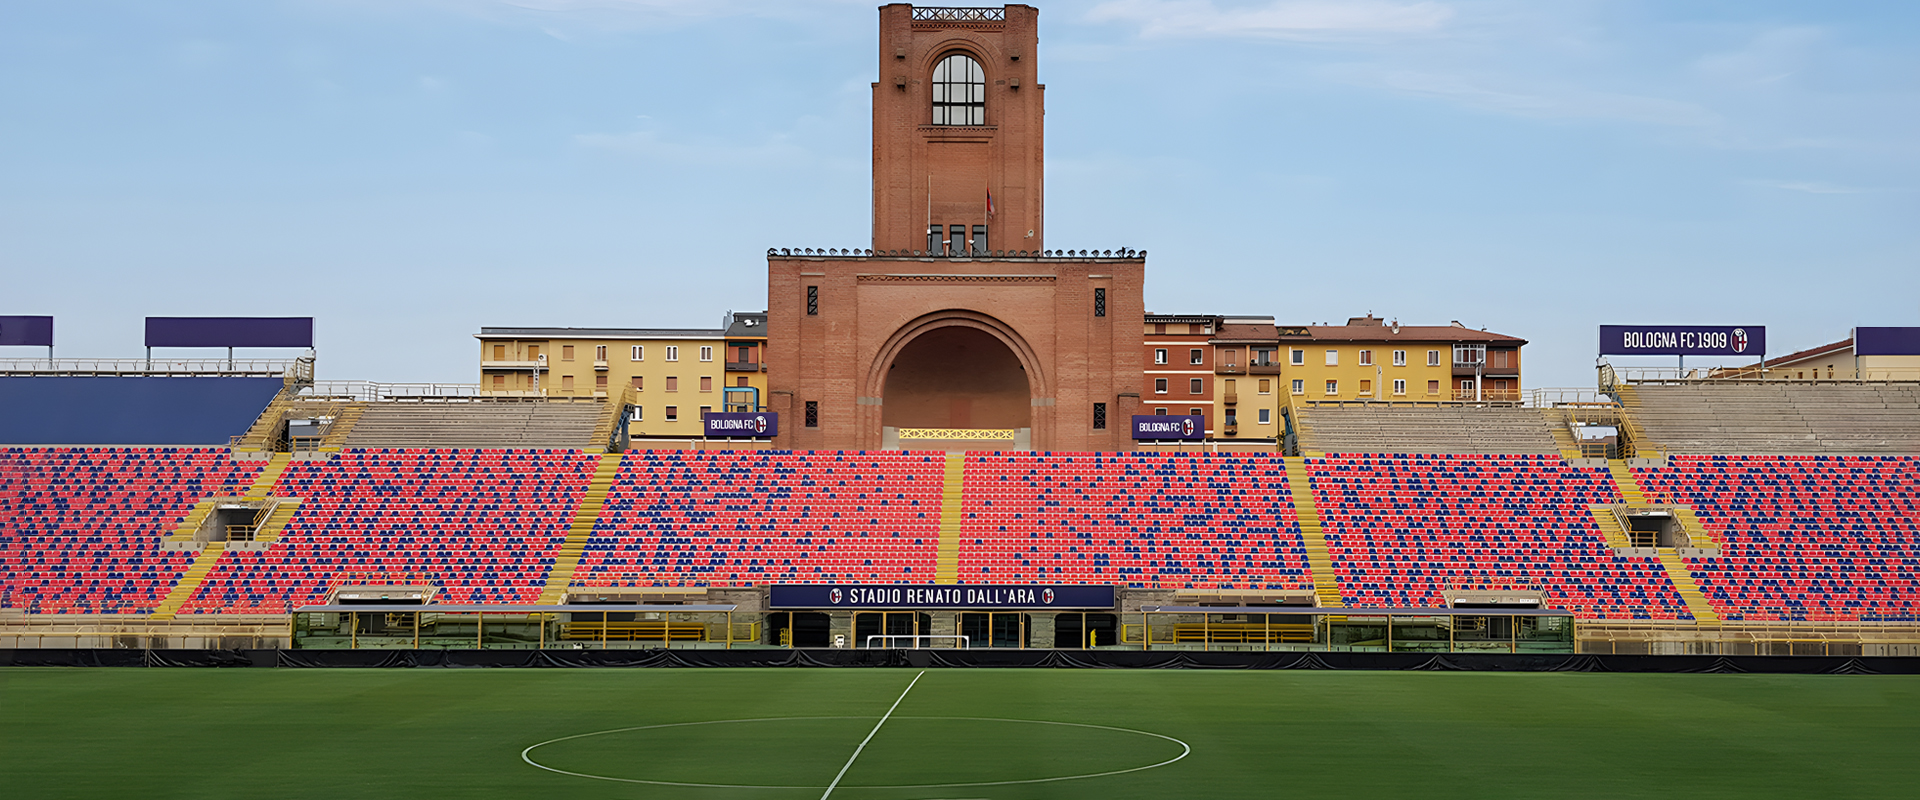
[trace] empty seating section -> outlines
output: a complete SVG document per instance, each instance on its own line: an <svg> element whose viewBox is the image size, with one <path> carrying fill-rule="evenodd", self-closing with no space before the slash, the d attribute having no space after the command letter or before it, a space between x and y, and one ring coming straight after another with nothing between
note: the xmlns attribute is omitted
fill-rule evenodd
<svg viewBox="0 0 1920 800"><path fill-rule="evenodd" d="M280 478L273 494L300 498L302 502L280 538L264 551L228 551L184 608L185 613L282 612L323 601L332 587L354 584L435 585L437 603L532 603L543 588L555 553L592 476L598 457L575 450L347 450L330 462L294 462Z"/></svg>
<svg viewBox="0 0 1920 800"><path fill-rule="evenodd" d="M1444 607L1446 590L1540 590L1547 604L1589 619L1688 619L1684 603L1655 557L1624 557L1607 545L1586 506L1621 501L1606 469L1571 468L1557 456L1339 455L1307 461L1329 549L1348 605Z"/></svg>
<svg viewBox="0 0 1920 800"><path fill-rule="evenodd" d="M1560 454L1548 420L1538 409L1498 407L1394 407L1384 405L1320 406L1298 409L1300 446L1309 453L1447 453L1468 454Z"/></svg>
<svg viewBox="0 0 1920 800"><path fill-rule="evenodd" d="M1635 469L1635 476L1650 501L1688 504L1722 549L1719 557L1689 559L1703 592L1718 613L1729 620L1920 620L1920 458L1899 456L1671 456L1667 467Z"/></svg>
<svg viewBox="0 0 1920 800"><path fill-rule="evenodd" d="M944 454L923 452L655 451L627 454L572 581L577 586L739 586L786 582L875 581L903 583L933 583L945 466Z"/></svg>
<svg viewBox="0 0 1920 800"><path fill-rule="evenodd" d="M605 407L600 403L492 402L455 403L385 402L367 404L345 439L345 446L360 448L537 448L574 449L604 446L604 442L593 442L593 434Z"/></svg>
<svg viewBox="0 0 1920 800"><path fill-rule="evenodd" d="M1782 383L1701 383L1682 385L1639 384L1623 388L1620 399L1649 439L1676 454L1920 454L1920 384L1802 384Z"/></svg>
<svg viewBox="0 0 1920 800"><path fill-rule="evenodd" d="M1116 453L1100 454L972 453L966 463L959 573L961 583L1023 582L1088 583L1150 588L1310 590L1312 586L1304 544L1290 501L1283 459L1261 455Z"/></svg>
<svg viewBox="0 0 1920 800"><path fill-rule="evenodd" d="M0 605L42 613L146 613L163 599L195 556L191 551L162 551L161 543L201 499L213 495L238 495L259 475L262 463L234 463L224 449L164 447L156 448L0 448L0 577Z"/></svg>

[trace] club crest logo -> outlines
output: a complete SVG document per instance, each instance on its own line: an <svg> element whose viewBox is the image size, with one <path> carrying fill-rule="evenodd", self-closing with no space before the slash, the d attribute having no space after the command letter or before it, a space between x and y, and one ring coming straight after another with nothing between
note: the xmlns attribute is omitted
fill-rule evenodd
<svg viewBox="0 0 1920 800"><path fill-rule="evenodd" d="M843 600L843 594L841 589L836 587L831 589L829 595L830 604L840 604Z"/></svg>
<svg viewBox="0 0 1920 800"><path fill-rule="evenodd" d="M1055 591L1051 588L1043 589L1042 596L1042 600L1044 604L1052 604L1055 600Z"/></svg>
<svg viewBox="0 0 1920 800"><path fill-rule="evenodd" d="M1195 432L1195 422L1190 418L1183 420L1183 435L1191 437Z"/></svg>
<svg viewBox="0 0 1920 800"><path fill-rule="evenodd" d="M767 421L764 415L757 415L754 419L754 429L757 434L765 434L767 429Z"/></svg>
<svg viewBox="0 0 1920 800"><path fill-rule="evenodd" d="M1734 353L1743 353L1747 348L1749 344L1749 338L1747 332L1742 328L1735 328L1732 332L1732 342Z"/></svg>

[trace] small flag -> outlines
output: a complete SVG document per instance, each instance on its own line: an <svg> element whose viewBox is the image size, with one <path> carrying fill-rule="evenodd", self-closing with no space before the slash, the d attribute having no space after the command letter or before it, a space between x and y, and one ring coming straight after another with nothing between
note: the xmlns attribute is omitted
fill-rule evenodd
<svg viewBox="0 0 1920 800"><path fill-rule="evenodd" d="M986 216L989 221L993 219L994 213L994 204L990 189L988 189L986 196Z"/></svg>

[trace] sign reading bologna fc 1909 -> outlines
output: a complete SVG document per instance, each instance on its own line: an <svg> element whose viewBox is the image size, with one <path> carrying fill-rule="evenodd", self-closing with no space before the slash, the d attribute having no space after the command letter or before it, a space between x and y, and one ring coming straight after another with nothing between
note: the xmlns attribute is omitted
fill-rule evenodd
<svg viewBox="0 0 1920 800"><path fill-rule="evenodd" d="M1760 356L1766 352L1765 326L1602 325L1600 329L1599 355L1689 355Z"/></svg>
<svg viewBox="0 0 1920 800"><path fill-rule="evenodd" d="M710 438L755 438L776 436L778 431L778 414L770 412L744 413L710 413L705 416L705 435Z"/></svg>
<svg viewBox="0 0 1920 800"><path fill-rule="evenodd" d="M1115 594L1113 586L1027 584L998 585L957 585L807 584L771 586L769 606L775 609L874 609L1109 609L1114 607Z"/></svg>
<svg viewBox="0 0 1920 800"><path fill-rule="evenodd" d="M1204 420L1203 416L1179 415L1134 415L1132 419L1133 423L1133 440L1200 440L1204 438Z"/></svg>

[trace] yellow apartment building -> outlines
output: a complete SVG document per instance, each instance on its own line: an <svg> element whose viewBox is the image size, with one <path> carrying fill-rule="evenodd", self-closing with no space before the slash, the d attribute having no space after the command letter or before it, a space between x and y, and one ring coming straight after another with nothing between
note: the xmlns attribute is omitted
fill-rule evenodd
<svg viewBox="0 0 1920 800"><path fill-rule="evenodd" d="M489 395L626 399L633 404L627 421L630 437L698 438L703 434L702 415L710 411L756 411L765 409L765 312L742 312L728 314L721 329L544 328L484 328L476 335L481 349L480 392Z"/></svg>
<svg viewBox="0 0 1920 800"><path fill-rule="evenodd" d="M1512 336L1468 328L1457 322L1447 326L1405 326L1370 316L1349 319L1346 325L1300 326L1281 330L1276 343L1285 360L1281 367L1288 399L1294 404L1312 401L1470 402L1517 402L1521 400L1520 349L1527 341Z"/></svg>
<svg viewBox="0 0 1920 800"><path fill-rule="evenodd" d="M1213 369L1220 420L1211 432L1216 441L1279 441L1285 430L1281 410L1287 403L1283 390L1282 361L1278 350L1281 331L1270 316L1226 316L1220 317L1215 336L1208 341L1213 350Z"/></svg>

